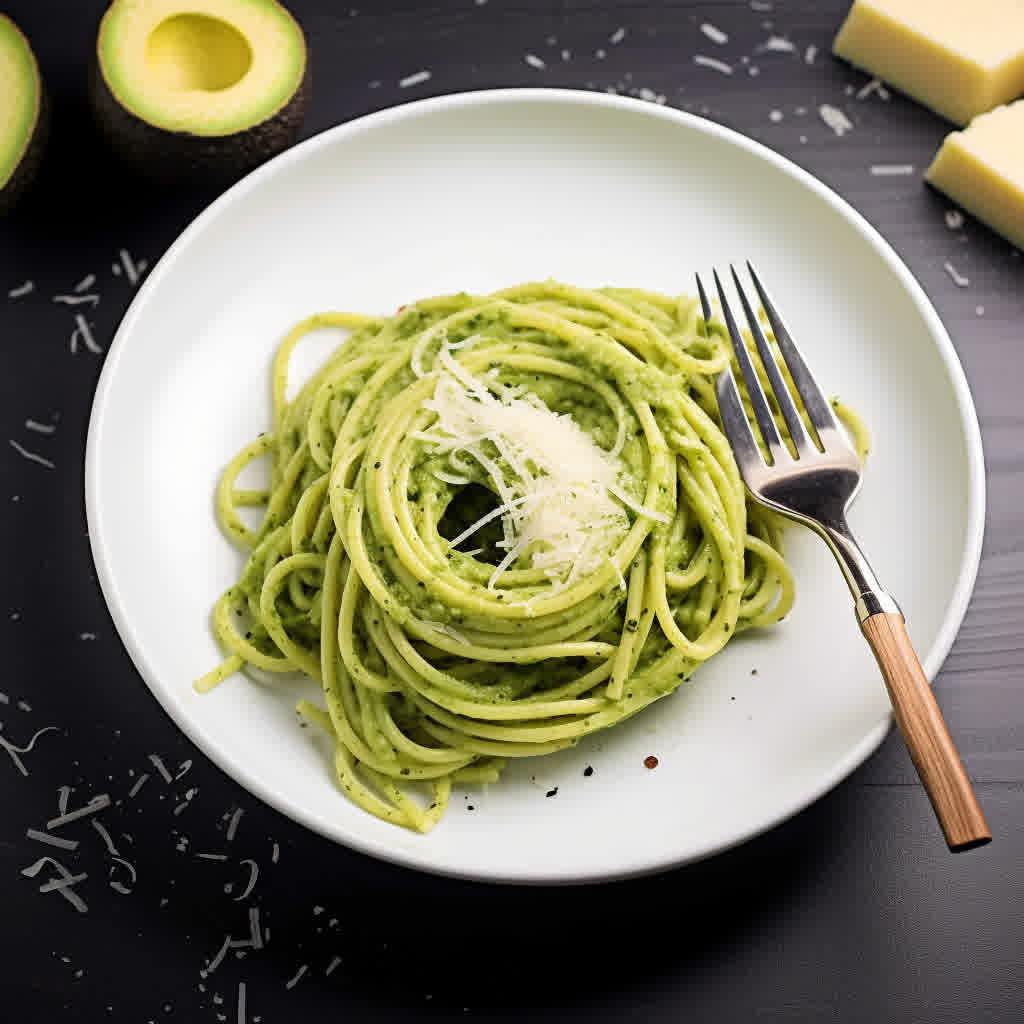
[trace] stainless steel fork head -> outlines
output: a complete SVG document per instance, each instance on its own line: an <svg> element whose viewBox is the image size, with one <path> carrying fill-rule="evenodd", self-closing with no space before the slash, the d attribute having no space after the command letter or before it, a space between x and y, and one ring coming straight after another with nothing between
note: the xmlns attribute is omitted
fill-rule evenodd
<svg viewBox="0 0 1024 1024"><path fill-rule="evenodd" d="M731 365L718 374L716 388L720 417L742 477L752 497L761 504L814 530L826 541L838 561L853 595L860 620L880 611L900 611L893 598L883 590L849 529L845 515L862 482L860 459L751 264L747 263L748 272L814 434L809 433L735 268L729 268L750 332L793 447L792 453L780 433L765 391L716 270L713 275L725 323L768 457L764 456L746 413ZM705 323L711 320L713 310L699 275L697 283Z"/></svg>

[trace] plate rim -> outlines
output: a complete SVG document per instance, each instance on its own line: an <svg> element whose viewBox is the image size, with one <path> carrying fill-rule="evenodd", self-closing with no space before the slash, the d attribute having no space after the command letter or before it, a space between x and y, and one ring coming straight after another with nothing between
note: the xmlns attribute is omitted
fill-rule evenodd
<svg viewBox="0 0 1024 1024"><path fill-rule="evenodd" d="M390 846L360 834L338 836L316 815L282 799L243 766L221 752L170 699L168 691L146 659L120 597L107 553L99 480L104 422L122 351L141 312L183 250L219 213L277 174L319 150L389 122L474 106L525 103L571 104L620 110L685 127L721 140L771 164L823 200L861 233L903 286L923 320L941 358L953 389L966 448L967 477L965 542L957 578L933 644L922 664L926 674L933 681L954 643L970 602L980 565L986 516L985 463L980 425L966 375L948 331L920 283L883 235L847 200L795 162L734 129L689 112L633 98L586 90L526 87L463 91L405 102L359 116L311 136L252 171L208 204L173 241L142 283L119 324L106 355L91 404L85 454L84 481L87 528L97 580L122 645L152 696L191 742L238 785L291 820L335 843L391 864L444 877L504 884L552 885L583 884L633 878L665 871L713 857L769 831L813 804L847 778L880 746L892 723L891 711L819 779L769 814L759 817L733 835L674 855L641 856L626 866L591 869L584 872L468 869L438 863L401 845Z"/></svg>

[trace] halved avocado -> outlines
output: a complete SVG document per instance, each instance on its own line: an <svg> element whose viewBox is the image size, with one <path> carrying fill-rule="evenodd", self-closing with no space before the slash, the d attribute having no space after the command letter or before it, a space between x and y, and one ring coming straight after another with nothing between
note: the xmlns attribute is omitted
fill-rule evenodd
<svg viewBox="0 0 1024 1024"><path fill-rule="evenodd" d="M0 215L10 209L31 181L41 159L45 133L45 113L44 92L37 62L26 38L9 18L0 13L0 101Z"/></svg>
<svg viewBox="0 0 1024 1024"><path fill-rule="evenodd" d="M159 180L222 183L236 179L296 142L308 103L309 77L306 43L300 26L277 0L115 0L103 16L98 35L92 99L102 129L116 150L144 173Z"/></svg>

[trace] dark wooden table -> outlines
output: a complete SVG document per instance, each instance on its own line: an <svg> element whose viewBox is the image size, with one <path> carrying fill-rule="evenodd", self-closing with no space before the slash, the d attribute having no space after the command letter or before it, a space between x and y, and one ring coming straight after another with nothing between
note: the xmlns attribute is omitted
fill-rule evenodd
<svg viewBox="0 0 1024 1024"><path fill-rule="evenodd" d="M84 525L82 468L87 416L104 353L90 351L75 315L85 316L95 348L105 350L135 289L124 263L151 265L212 196L140 188L102 149L88 113L84 89L100 0L11 0L5 8L32 39L54 99L54 134L40 186L16 217L0 227L0 413L4 438L0 520L5 546L1 739L18 747L50 725L20 762L0 748L1 1019L15 1021L397 1021L431 1019L750 1022L757 1020L947 1022L1024 1020L1024 578L1021 378L1024 374L1024 264L1018 251L974 222L946 224L950 205L910 176L873 176L873 164L926 165L949 126L899 95L888 98L828 52L846 0L711 3L506 0L379 0L353 8L324 0L292 0L310 42L315 76L307 134L402 100L467 89L529 85L608 89L665 102L728 124L792 158L832 186L883 231L931 295L955 342L978 404L988 462L988 527L977 590L961 634L935 686L995 834L992 845L956 858L946 853L900 742L894 737L850 780L787 825L713 861L640 881L578 889L512 890L424 877L366 859L310 834L264 806L214 768L178 733L139 679L109 620L94 574ZM62 830L78 849L54 849L27 834L57 815L61 786L71 786L69 810L104 792L112 806ZM74 887L89 909L77 909L24 870L47 854L86 878ZM93 273L99 305L53 301ZM824 102L844 109L854 128L840 138L818 116ZM254 907L268 939L258 950L248 940ZM698 53L730 63L732 75L693 62ZM404 89L399 80L423 69L430 80ZM701 32L705 21L728 35L722 44ZM54 467L24 458L14 442ZM955 285L946 262L970 283ZM108 840L137 875L114 859Z"/></svg>

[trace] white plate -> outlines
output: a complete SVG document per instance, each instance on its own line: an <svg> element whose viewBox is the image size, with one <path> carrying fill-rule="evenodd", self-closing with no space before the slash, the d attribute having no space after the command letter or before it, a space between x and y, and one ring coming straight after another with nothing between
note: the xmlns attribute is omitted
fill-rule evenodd
<svg viewBox="0 0 1024 1024"><path fill-rule="evenodd" d="M179 237L144 284L113 341L96 395L88 439L86 491L90 536L103 590L126 648L158 701L202 750L251 792L315 831L366 853L418 869L478 879L551 883L629 876L695 860L742 841L795 813L843 779L878 746L890 722L883 686L858 630L841 576L823 545L798 528L791 532L790 555L798 585L797 608L780 628L741 636L678 692L623 726L559 755L514 763L498 785L456 796L442 825L425 838L383 823L348 803L335 786L325 749L295 723L293 687L278 692L239 676L203 698L189 684L219 660L207 619L213 599L236 577L241 559L215 528L212 494L225 460L269 423L268 368L285 328L312 311L331 308L386 312L411 299L451 290L484 290L548 275L576 283L638 285L671 292L692 291L694 271L750 257L760 268L820 379L862 411L876 436L866 480L852 518L881 578L899 598L930 677L947 654L966 607L979 560L984 514L983 456L973 404L952 344L921 288L882 237L846 204L805 172L747 138L685 113L631 100L581 92L518 90L441 97L374 114L315 137L256 171L217 200ZM649 753L661 759L655 771L643 767Z"/></svg>

